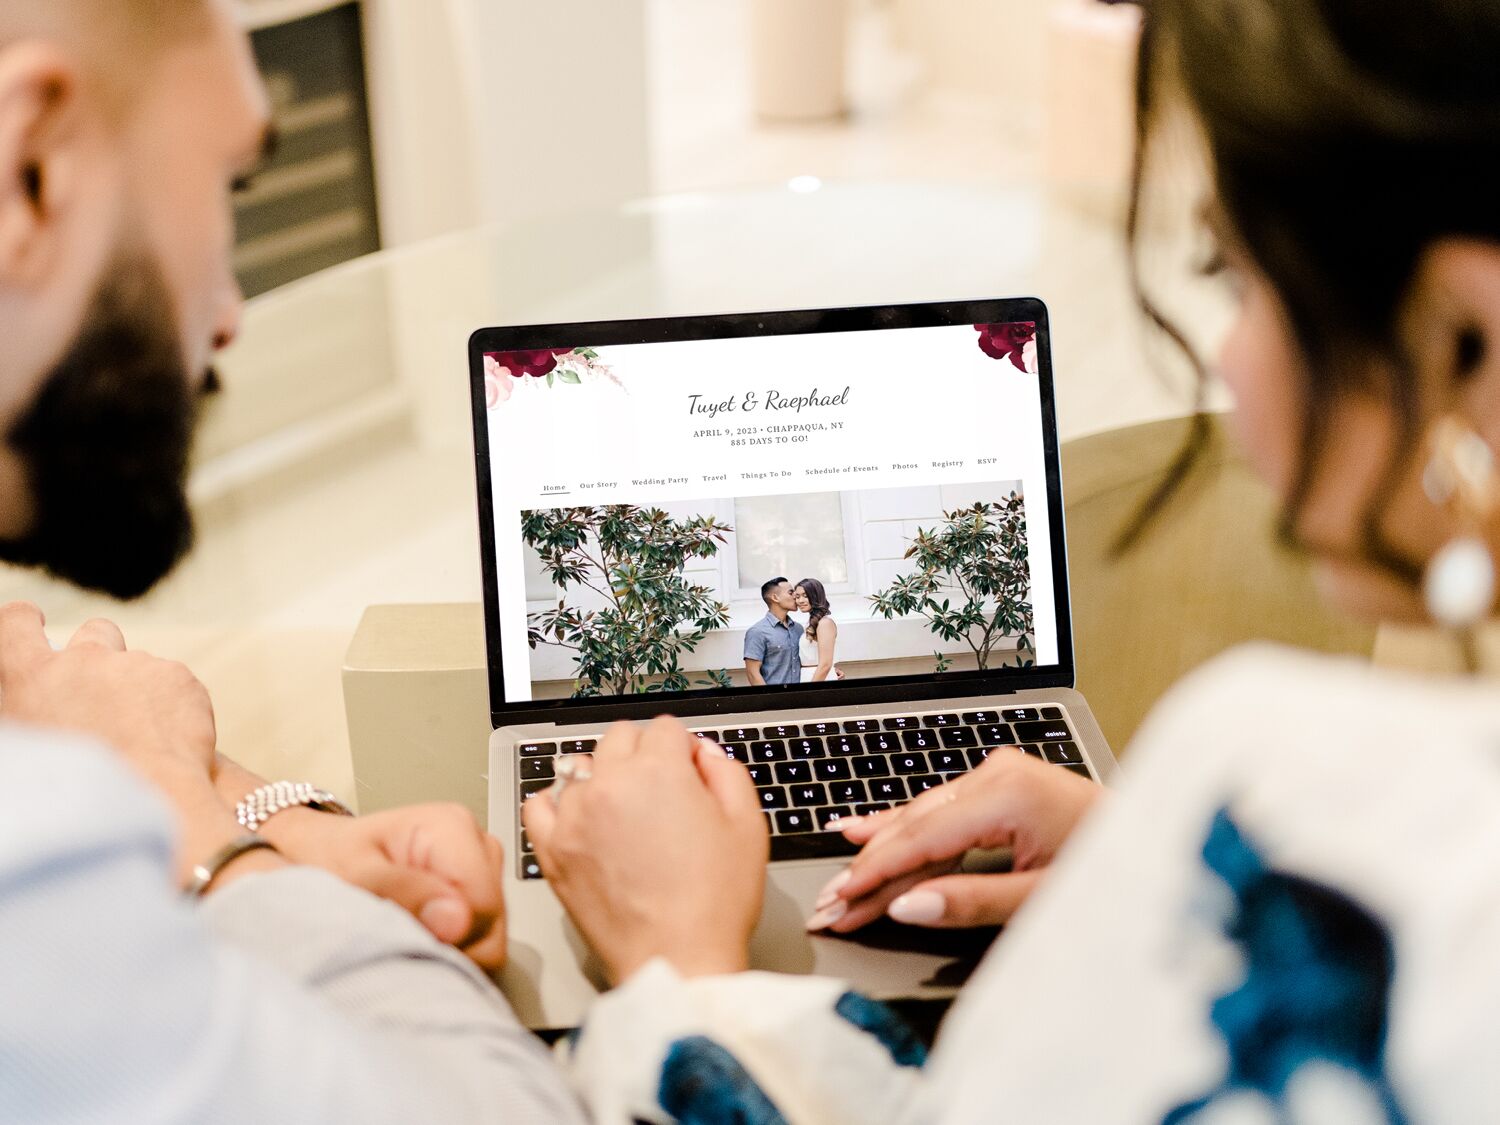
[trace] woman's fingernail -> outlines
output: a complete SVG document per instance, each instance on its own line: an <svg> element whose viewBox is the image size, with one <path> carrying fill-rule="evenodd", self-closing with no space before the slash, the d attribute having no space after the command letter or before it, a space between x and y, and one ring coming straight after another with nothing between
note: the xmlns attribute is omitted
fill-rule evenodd
<svg viewBox="0 0 1500 1125"><path fill-rule="evenodd" d="M451 943L458 941L467 933L471 921L469 908L462 900L454 898L439 898L426 903L419 912L418 919L426 929L441 941Z"/></svg>
<svg viewBox="0 0 1500 1125"><path fill-rule="evenodd" d="M821 910L829 905L838 897L839 890L849 882L852 876L850 870L846 868L830 880L821 890L815 902L815 909Z"/></svg>
<svg viewBox="0 0 1500 1125"><path fill-rule="evenodd" d="M837 899L831 904L816 911L806 924L806 929L810 932L825 929L830 926L844 916L848 909L848 904L841 899Z"/></svg>
<svg viewBox="0 0 1500 1125"><path fill-rule="evenodd" d="M940 893L928 890L910 892L895 899L890 905L887 912L892 919L901 923L925 925L939 921L944 915L946 908L945 901Z"/></svg>

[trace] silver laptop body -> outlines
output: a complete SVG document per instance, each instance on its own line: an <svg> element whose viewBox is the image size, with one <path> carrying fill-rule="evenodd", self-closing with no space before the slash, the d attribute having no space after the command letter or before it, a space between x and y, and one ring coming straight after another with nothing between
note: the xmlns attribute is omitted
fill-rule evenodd
<svg viewBox="0 0 1500 1125"><path fill-rule="evenodd" d="M882 923L850 938L805 933L817 892L848 862L837 817L897 804L972 769L996 745L1011 745L1108 785L1116 763L1075 682L1047 308L1034 298L962 302L480 330L470 344L493 733L489 742L489 828L507 847L506 897L511 961L498 979L525 1024L538 1029L575 1027L603 985L600 967L554 897L521 829L520 802L543 795L556 760L589 751L612 722L674 714L748 765L765 802L773 849L765 906L750 952L756 969L834 976L879 999L941 999L960 986L993 934L934 932ZM730 618L698 646L720 664L681 689L573 696L552 652L536 656L535 634L550 628L541 528L565 514L616 507L735 512L733 559L694 575L722 598ZM970 633L917 649L922 619L891 595L912 572L914 558L872 559L874 541L968 526L951 512L906 519L934 489L964 514L975 495L985 520L1022 510L1029 642L1001 660L966 655ZM843 679L750 687L731 659L757 624L749 592L754 565L777 557L777 502L786 499L792 529L808 495L843 515L849 575L828 598L853 653L891 638L891 657L848 661ZM610 456L623 460L678 439L675 403L735 403L734 416L690 416L683 448L704 453L658 475L631 467L578 477L536 439L576 419L586 442L595 415L594 449L616 425L642 444ZM802 436L806 450L776 442L769 449L805 466L778 492L743 470L746 496L704 500L699 481L723 481L764 451L743 444L756 434ZM911 385L941 397L943 378L953 378L954 433L933 435L914 407L897 423L879 388ZM910 423L913 431L899 449L875 438ZM792 631L772 607L760 632ZM665 416L660 443L638 431ZM756 414L774 400L787 421ZM912 372L913 358L926 355L936 370ZM772 642L761 671L787 653ZM831 360L852 355L847 382ZM517 534L522 516L543 517Z"/></svg>

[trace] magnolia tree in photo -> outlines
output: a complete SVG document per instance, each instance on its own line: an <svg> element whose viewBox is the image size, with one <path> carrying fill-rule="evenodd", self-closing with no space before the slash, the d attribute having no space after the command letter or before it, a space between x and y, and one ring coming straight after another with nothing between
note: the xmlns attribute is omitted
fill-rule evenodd
<svg viewBox="0 0 1500 1125"><path fill-rule="evenodd" d="M944 524L932 530L920 529L904 556L916 569L870 597L876 613L887 619L916 616L926 619L932 632L947 642L963 640L974 653L979 669L988 669L997 650L1015 650L1023 667L1034 663L1034 613L1030 598L1029 557L1023 496L1013 492L1002 500L944 513ZM949 670L950 657L937 653L937 672Z"/></svg>
<svg viewBox="0 0 1500 1125"><path fill-rule="evenodd" d="M709 670L694 684L680 666L682 655L692 652L709 632L727 625L730 607L714 598L712 589L690 583L684 573L688 560L713 558L733 529L707 516L675 521L660 510L627 505L527 511L522 516L522 539L538 552L554 585L562 591L556 608L528 616L529 647L556 646L575 654L575 696L617 695L731 685L726 670Z"/></svg>

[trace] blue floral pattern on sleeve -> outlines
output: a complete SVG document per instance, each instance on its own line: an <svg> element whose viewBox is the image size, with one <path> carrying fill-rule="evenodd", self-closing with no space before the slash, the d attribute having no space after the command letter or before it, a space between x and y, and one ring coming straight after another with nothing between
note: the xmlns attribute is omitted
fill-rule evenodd
<svg viewBox="0 0 1500 1125"><path fill-rule="evenodd" d="M673 1118L684 1125L786 1125L784 1116L735 1057L713 1040L704 1036L690 1036L673 1042L663 1066L658 1092L658 1103Z"/></svg>
<svg viewBox="0 0 1500 1125"><path fill-rule="evenodd" d="M1209 1014L1214 1027L1223 1038L1230 1062L1222 1084L1203 1096L1172 1109L1163 1125L1181 1125L1223 1098L1247 1092L1267 1098L1279 1120L1289 1120L1288 1084L1309 1062L1332 1064L1365 1084L1388 1125L1404 1125L1408 1120L1389 1081L1384 1059L1395 952L1388 933L1380 921L1340 892L1306 879L1271 870L1224 808L1215 816L1201 855L1205 864L1232 891L1235 907L1224 931L1243 956L1246 970L1243 982L1214 1001Z"/></svg>

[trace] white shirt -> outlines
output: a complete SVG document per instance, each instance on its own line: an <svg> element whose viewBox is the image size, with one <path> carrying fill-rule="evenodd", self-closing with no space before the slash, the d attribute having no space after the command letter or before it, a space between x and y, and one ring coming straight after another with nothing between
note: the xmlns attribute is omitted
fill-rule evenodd
<svg viewBox="0 0 1500 1125"><path fill-rule="evenodd" d="M759 1089L793 1122L1059 1122L1332 1123L1500 1121L1500 766L1500 689L1489 683L1400 675L1357 663L1258 645L1220 658L1176 689L1150 720L1126 759L1125 785L1078 831L1040 891L1002 935L956 1004L925 1067L895 1066L891 1051L871 1051L875 1038L833 1014L842 987L830 982L752 974L681 982L659 963L601 1003L573 1057L579 1085L606 1121L632 1114L662 1121L660 1071L671 1050L699 1036L724 1044ZM648 1009L655 1044L608 1037Z"/></svg>

